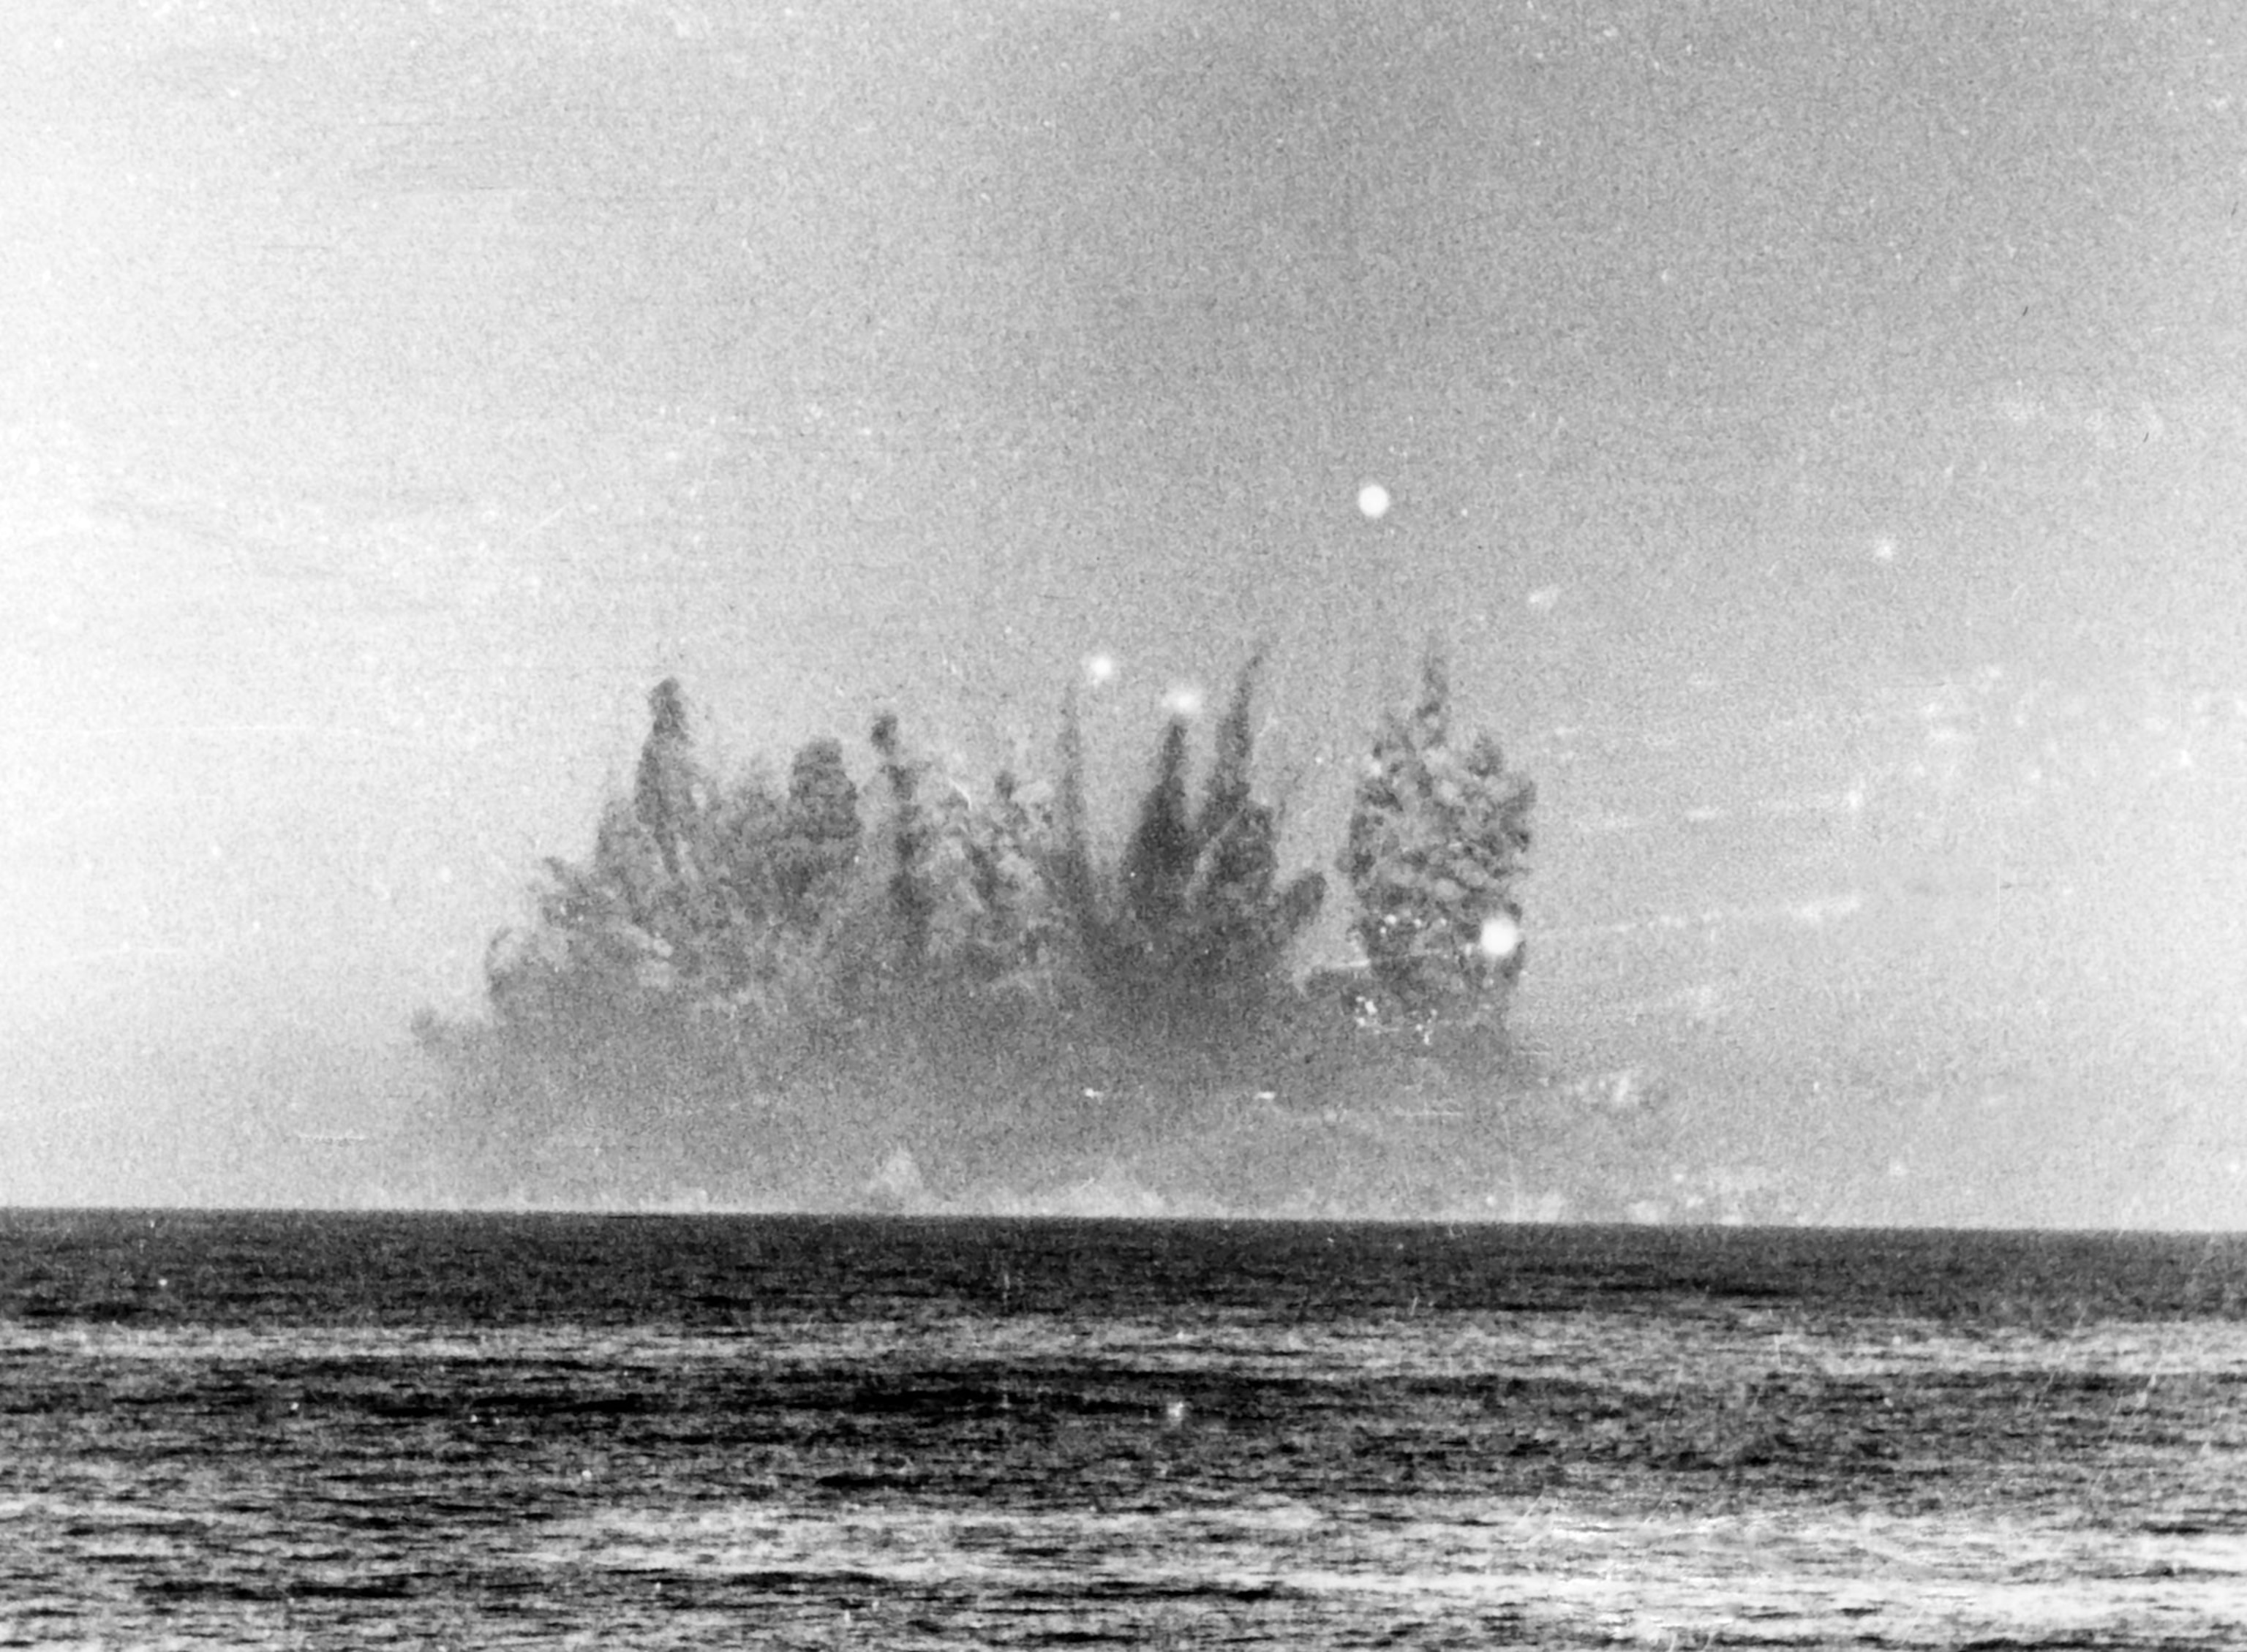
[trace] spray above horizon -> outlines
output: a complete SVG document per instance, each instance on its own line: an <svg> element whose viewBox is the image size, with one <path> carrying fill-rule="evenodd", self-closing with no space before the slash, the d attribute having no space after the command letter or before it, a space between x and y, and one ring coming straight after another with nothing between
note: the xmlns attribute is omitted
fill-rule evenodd
<svg viewBox="0 0 2247 1652"><path fill-rule="evenodd" d="M2234 277L2246 111L2223 72L2247 30L2180 17L1999 18L1927 7L1803 25L1775 10L1472 13L1356 22L1292 1L1226 17L1081 5L852 20L558 0L529 12L308 21L274 0L72 17L28 46L0 184L16 256L0 276L0 521L17 546L1 745L16 781L0 1022L20 1074L0 1095L0 1199L411 1199L378 1150L444 1101L406 1027L480 1021L489 938L535 911L548 865L597 865L611 805L634 790L656 682L686 685L694 762L742 810L757 763L782 821L806 751L805 797L913 798L951 884L999 852L1004 812L1061 805L1060 702L1075 690L1086 875L1033 830L1050 922L1115 965L1195 979L1189 956L1124 939L1183 850L1270 861L1267 895L1225 919L1286 943L1288 991L1374 961L1343 864L1375 748L1415 702L1424 643L1444 638L1461 772L1485 733L1537 793L1520 911L1477 909L1451 959L1510 979L1490 1129L1566 1113L1571 1172L1487 1208L1707 1219L2236 1225L2247 1220L2247 1135L2234 1099L2247 1003L2247 704L2237 524L2247 516L2247 296ZM1392 1037L1402 1075L1320 1109L1322 1131L1440 1130L1458 1073ZM1202 818L1232 679L1260 638L1253 784L1232 828ZM1221 1089L1242 1157L1316 1185L1257 1107L1287 1108L1291 1083L1245 1070ZM1364 1208L1427 1208L1415 1151L1365 1149ZM1369 1060L1341 983L1315 1067ZM905 1163L939 1199L942 1156L899 1138L850 1187ZM1072 1106L1131 1091L1085 1036ZM1174 827L1140 832L1180 714ZM1216 932L1215 872L1172 893ZM709 1081L709 1096L755 1114L768 1089ZM1312 911L1284 899L1311 872L1329 886ZM853 866L861 909L897 898ZM1120 1209L1153 1184L1094 1182Z"/></svg>
<svg viewBox="0 0 2247 1652"><path fill-rule="evenodd" d="M1383 717L1356 784L1337 870L1358 955L1347 968L1303 973L1297 946L1328 900L1327 874L1282 864L1285 810L1257 775L1255 695L1265 656L1250 654L1196 762L1199 693L1172 687L1151 775L1119 846L1090 817L1081 691L1062 698L1059 770L1049 781L1003 768L982 787L917 753L896 710L873 719L874 784L862 793L834 740L808 741L789 762L785 791L757 769L729 782L701 765L677 680L658 684L633 789L604 808L590 863L550 863L533 925L494 939L488 1022L420 1021L421 1042L448 1078L406 1172L442 1198L939 1209L1079 1208L1090 1184L1150 1210L1343 1215L1428 1206L1486 1218L1568 1196L1522 1180L1560 1173L1530 1161L1522 1113L1487 1092L1507 1075L1505 1014L1520 970L1519 879L1536 794L1487 734L1453 729L1444 659L1431 648L1414 705ZM1397 1096L1480 1124L1436 1135L1375 1122ZM1397 1155L1417 1164L1410 1186L1394 1184ZM1481 1162L1444 1173L1472 1137ZM1505 1161L1491 1157L1491 1129L1503 1123Z"/></svg>

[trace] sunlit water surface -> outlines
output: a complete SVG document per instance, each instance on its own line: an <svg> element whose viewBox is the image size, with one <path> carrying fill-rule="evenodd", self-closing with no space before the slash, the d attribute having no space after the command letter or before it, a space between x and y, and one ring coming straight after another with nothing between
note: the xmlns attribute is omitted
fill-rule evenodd
<svg viewBox="0 0 2247 1652"><path fill-rule="evenodd" d="M2247 1601L2247 1240L2133 1237L1110 1222L0 1212L0 1646L2236 1646Z"/></svg>

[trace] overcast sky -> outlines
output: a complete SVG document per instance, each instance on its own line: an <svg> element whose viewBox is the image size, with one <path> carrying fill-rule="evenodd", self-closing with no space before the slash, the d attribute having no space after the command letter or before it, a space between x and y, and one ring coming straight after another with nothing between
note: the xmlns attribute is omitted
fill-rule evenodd
<svg viewBox="0 0 2247 1652"><path fill-rule="evenodd" d="M1299 861L1332 857L1352 754L1431 628L1449 636L1464 715L1494 730L1541 788L1523 1027L1565 1064L1664 1061L1772 1097L1854 1086L2080 1122L2085 1086L2127 1087L2153 1130L2209 1130L2247 1042L2242 742L2247 733L2247 28L2230 4L1069 5L332 4L157 3L12 12L0 66L0 612L3 1035L81 1054L276 1029L394 1039L416 1006L472 1009L487 937L519 916L541 855L583 853L600 799L634 760L650 683L678 673L721 763L864 727L883 703L973 772L1050 745L1059 692L1096 650L1123 663L1093 719L1108 791L1134 783L1168 688L1221 682L1259 638L1272 641L1268 773L1294 777ZM1355 509L1368 479L1396 502L1377 522Z"/></svg>

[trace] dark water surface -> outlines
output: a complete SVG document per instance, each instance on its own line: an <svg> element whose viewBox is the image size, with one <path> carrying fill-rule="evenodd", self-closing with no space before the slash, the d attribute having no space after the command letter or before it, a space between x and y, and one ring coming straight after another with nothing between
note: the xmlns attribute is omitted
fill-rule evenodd
<svg viewBox="0 0 2247 1652"><path fill-rule="evenodd" d="M739 1218L221 1214L0 1212L0 1646L1060 1646L2233 1647L2247 1643L2247 1239L1832 1232Z"/></svg>

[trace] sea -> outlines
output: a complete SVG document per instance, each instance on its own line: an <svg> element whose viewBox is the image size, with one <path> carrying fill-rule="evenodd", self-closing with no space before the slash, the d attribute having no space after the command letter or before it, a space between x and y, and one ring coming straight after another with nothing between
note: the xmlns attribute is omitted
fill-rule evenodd
<svg viewBox="0 0 2247 1652"><path fill-rule="evenodd" d="M2133 1234L917 1218L0 1211L0 1647L179 1648L2235 1648L2247 1644L2247 1238Z"/></svg>

